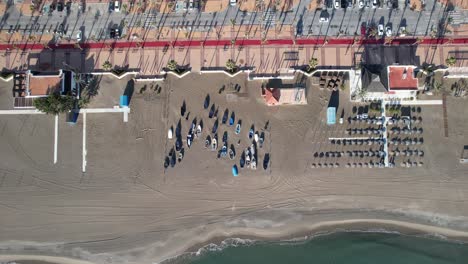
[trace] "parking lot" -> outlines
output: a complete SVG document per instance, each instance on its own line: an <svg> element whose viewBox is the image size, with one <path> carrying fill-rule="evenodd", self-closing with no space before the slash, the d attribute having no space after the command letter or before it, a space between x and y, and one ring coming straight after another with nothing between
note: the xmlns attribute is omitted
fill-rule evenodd
<svg viewBox="0 0 468 264"><path fill-rule="evenodd" d="M425 10L421 11L414 10L402 0L391 2L380 2L376 3L369 1L352 3L345 1L337 2L336 9L333 0L326 2L325 8L321 10L306 10L311 0L302 1L290 11L284 12L270 10L260 13L247 12L241 11L235 6L231 6L220 12L213 13L199 12L194 9L165 14L159 13L155 10L148 10L142 13L132 13L124 12L120 6L117 12L111 3L90 3L84 7L77 3L65 3L61 12L57 6L45 6L44 15L34 16L24 16L13 5L6 11L0 24L0 29L4 34L22 33L25 37L34 36L34 40L43 39L46 35L50 35L54 42L69 41L79 41L113 39L135 36L128 31L132 28L144 28L151 31L166 27L176 29L185 27L196 32L206 30L206 24L211 28L228 27L233 23L237 25L263 25L267 30L273 29L278 25L284 26L291 25L296 29L296 37L325 36L350 36L359 35L362 25L376 27L381 24L393 32L389 34L388 29L380 37L385 35L402 35L401 28L404 27L405 36L419 35L426 36L433 34L441 34L446 32L437 32L439 23L447 19L446 10L434 0L427 0ZM117 28L118 34L114 33Z"/></svg>

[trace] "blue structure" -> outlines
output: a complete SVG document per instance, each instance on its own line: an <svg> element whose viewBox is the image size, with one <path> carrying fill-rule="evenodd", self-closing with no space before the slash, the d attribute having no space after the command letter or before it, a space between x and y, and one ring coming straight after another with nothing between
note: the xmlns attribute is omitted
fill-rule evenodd
<svg viewBox="0 0 468 264"><path fill-rule="evenodd" d="M72 125L76 124L78 117L79 113L72 110L73 111L68 112L66 116L66 121L67 123Z"/></svg>
<svg viewBox="0 0 468 264"><path fill-rule="evenodd" d="M238 170L237 165L233 165L232 169L232 173L234 177L237 177L238 175Z"/></svg>
<svg viewBox="0 0 468 264"><path fill-rule="evenodd" d="M128 96L126 95L121 95L120 98L120 107L128 107Z"/></svg>
<svg viewBox="0 0 468 264"><path fill-rule="evenodd" d="M336 123L336 108L334 107L328 107L327 112L327 125L332 125Z"/></svg>

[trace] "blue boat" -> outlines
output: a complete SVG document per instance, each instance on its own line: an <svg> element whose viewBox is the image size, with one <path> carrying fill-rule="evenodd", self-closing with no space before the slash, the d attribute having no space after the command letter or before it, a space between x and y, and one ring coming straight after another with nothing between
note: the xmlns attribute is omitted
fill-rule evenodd
<svg viewBox="0 0 468 264"><path fill-rule="evenodd" d="M235 114L236 113L232 112L229 120L229 126L232 126L234 124L235 118Z"/></svg>
<svg viewBox="0 0 468 264"><path fill-rule="evenodd" d="M253 139L252 138L254 134L254 130L252 127L249 131L249 135L248 133L249 139Z"/></svg>
<svg viewBox="0 0 468 264"><path fill-rule="evenodd" d="M226 124L229 114L229 110L227 108L224 112L222 119L222 124Z"/></svg>
<svg viewBox="0 0 468 264"><path fill-rule="evenodd" d="M213 135L214 134L217 132L218 126L218 119L216 119L213 126L212 131Z"/></svg>
<svg viewBox="0 0 468 264"><path fill-rule="evenodd" d="M232 173L234 177L237 177L238 175L238 170L237 165L233 165L232 169Z"/></svg>
<svg viewBox="0 0 468 264"><path fill-rule="evenodd" d="M210 109L209 113L209 117L210 119L214 116L215 110L215 105L213 104Z"/></svg>
<svg viewBox="0 0 468 264"><path fill-rule="evenodd" d="M207 109L209 106L210 101L210 97L211 96L207 95L204 102L204 109Z"/></svg>

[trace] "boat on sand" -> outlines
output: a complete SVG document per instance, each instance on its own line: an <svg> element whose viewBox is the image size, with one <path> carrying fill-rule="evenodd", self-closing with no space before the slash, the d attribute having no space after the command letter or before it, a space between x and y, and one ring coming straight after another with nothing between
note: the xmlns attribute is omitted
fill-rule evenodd
<svg viewBox="0 0 468 264"><path fill-rule="evenodd" d="M239 122L236 126L235 130L235 134L239 134L241 130L241 125Z"/></svg>
<svg viewBox="0 0 468 264"><path fill-rule="evenodd" d="M217 148L217 142L216 138L213 137L211 143L211 147L212 151L215 151Z"/></svg>

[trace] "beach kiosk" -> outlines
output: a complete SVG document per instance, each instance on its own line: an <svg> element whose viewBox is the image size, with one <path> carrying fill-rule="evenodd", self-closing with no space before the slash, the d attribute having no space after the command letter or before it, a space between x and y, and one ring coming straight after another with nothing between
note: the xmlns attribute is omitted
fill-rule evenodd
<svg viewBox="0 0 468 264"><path fill-rule="evenodd" d="M128 96L126 95L121 95L120 98L120 107L128 107Z"/></svg>
<svg viewBox="0 0 468 264"><path fill-rule="evenodd" d="M334 125L336 122L336 107L328 107L327 112L327 125Z"/></svg>

